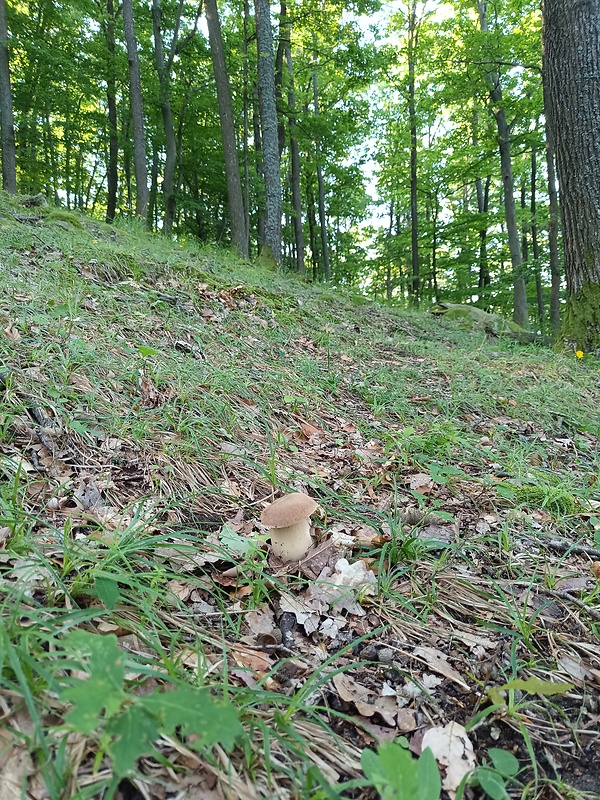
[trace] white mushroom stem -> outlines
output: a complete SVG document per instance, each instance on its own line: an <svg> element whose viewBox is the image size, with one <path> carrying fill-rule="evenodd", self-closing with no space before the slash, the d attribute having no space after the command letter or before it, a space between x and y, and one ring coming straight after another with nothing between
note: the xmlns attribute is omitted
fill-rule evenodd
<svg viewBox="0 0 600 800"><path fill-rule="evenodd" d="M309 519L306 518L296 523L286 527L272 528L270 532L272 552L276 556L283 562L298 561L306 554L312 544L312 538L310 532Z"/></svg>

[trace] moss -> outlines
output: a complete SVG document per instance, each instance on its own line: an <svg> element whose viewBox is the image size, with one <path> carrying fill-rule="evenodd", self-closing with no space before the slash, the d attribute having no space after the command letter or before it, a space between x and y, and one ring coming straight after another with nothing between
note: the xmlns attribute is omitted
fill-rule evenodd
<svg viewBox="0 0 600 800"><path fill-rule="evenodd" d="M571 295L567 300L561 328L560 336L555 346L555 350L578 350L600 357L600 283L586 283L578 294Z"/></svg>
<svg viewBox="0 0 600 800"><path fill-rule="evenodd" d="M71 212L59 210L50 210L45 216L45 220L49 222L64 222L69 224L76 228L80 229L83 227L80 219L78 215Z"/></svg>

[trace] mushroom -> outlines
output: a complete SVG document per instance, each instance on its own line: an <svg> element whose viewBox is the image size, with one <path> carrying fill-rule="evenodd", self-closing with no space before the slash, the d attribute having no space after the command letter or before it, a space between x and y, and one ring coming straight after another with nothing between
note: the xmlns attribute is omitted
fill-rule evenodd
<svg viewBox="0 0 600 800"><path fill-rule="evenodd" d="M262 524L271 528L271 545L273 554L284 562L298 561L306 554L312 543L310 528L309 517L318 507L317 503L310 497L302 493L293 493L280 498L264 509L261 515Z"/></svg>

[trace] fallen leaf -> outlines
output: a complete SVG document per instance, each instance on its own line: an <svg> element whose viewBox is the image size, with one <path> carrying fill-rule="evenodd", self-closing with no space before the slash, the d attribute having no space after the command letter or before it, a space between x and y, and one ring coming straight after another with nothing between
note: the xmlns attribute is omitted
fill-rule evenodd
<svg viewBox="0 0 600 800"><path fill-rule="evenodd" d="M425 732L422 742L422 749L429 747L440 766L445 768L445 774L442 785L452 799L456 798L456 792L465 775L474 769L476 764L473 746L468 737L465 728L457 722L451 722L443 727L431 728Z"/></svg>
<svg viewBox="0 0 600 800"><path fill-rule="evenodd" d="M21 337L19 332L12 322L9 322L8 326L4 329L4 333L8 339L14 343L20 341Z"/></svg>
<svg viewBox="0 0 600 800"><path fill-rule="evenodd" d="M441 651L431 647L419 646L413 650L414 656L425 661L431 669L449 679L468 690L470 688L457 671L448 663L447 656Z"/></svg>

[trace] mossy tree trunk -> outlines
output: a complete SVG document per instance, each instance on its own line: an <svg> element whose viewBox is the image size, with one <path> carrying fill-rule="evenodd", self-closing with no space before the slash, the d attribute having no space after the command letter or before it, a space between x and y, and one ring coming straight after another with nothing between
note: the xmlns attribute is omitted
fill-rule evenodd
<svg viewBox="0 0 600 800"><path fill-rule="evenodd" d="M566 346L578 350L600 354L600 80L600 4L595 0L543 0L544 30L544 78L547 116L556 148L557 168L560 187L567 303L561 329L560 341Z"/></svg>

